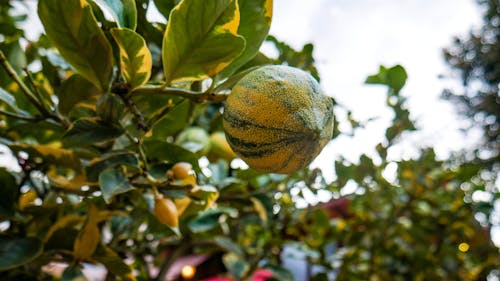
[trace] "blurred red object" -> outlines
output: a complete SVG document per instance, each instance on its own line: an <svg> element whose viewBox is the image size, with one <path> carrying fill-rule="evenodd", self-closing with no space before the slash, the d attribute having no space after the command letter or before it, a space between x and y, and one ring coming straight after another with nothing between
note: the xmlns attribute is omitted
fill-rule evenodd
<svg viewBox="0 0 500 281"><path fill-rule="evenodd" d="M262 269L258 269L260 270L255 271L253 276L252 281L265 281L270 278L272 277L272 272L268 270ZM201 280L204 281L235 281L230 278L226 277L212 277L207 279Z"/></svg>

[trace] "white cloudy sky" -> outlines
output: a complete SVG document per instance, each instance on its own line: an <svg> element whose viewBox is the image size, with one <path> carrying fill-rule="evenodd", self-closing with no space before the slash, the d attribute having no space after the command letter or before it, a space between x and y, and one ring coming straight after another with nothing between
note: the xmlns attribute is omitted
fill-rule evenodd
<svg viewBox="0 0 500 281"><path fill-rule="evenodd" d="M322 86L326 93L353 111L356 118L363 120L374 117L381 117L363 130L359 131L355 138L340 138L330 144L313 165L323 167L326 173L330 173L332 160L341 155L353 161L362 153L372 154L374 146L383 139L385 129L392 117L385 105L385 88L378 86L368 86L362 84L367 75L377 72L379 64L388 65L401 64L407 69L409 80L402 94L408 98L408 106L421 131L408 137L404 145L392 150L391 156L396 158L414 156L418 147L433 146L441 158L448 156L449 152L472 145L477 141L477 137L465 136L458 131L460 123L451 105L439 99L440 92L453 81L438 79L438 74L444 74L448 72L441 55L441 49L450 43L454 35L466 34L471 27L480 25L480 11L473 0L309 0L275 0L274 17L270 32L298 49L308 42L315 43L315 56L320 73Z"/></svg>

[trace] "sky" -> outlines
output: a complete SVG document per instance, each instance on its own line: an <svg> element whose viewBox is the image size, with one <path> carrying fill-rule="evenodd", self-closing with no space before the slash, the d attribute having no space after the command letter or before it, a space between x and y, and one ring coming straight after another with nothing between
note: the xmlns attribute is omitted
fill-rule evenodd
<svg viewBox="0 0 500 281"><path fill-rule="evenodd" d="M439 96L444 88L457 86L457 80L437 78L442 74L450 74L444 62L441 49L451 43L453 36L466 34L471 27L480 25L480 11L473 0L311 0L306 2L299 0L275 0L274 15L270 33L299 49L306 43L311 42L315 45L314 55L320 74L322 87L326 94L332 96L340 103L353 111L354 117L360 120L379 118L368 125L366 129L359 130L354 138L342 137L332 141L312 165L322 167L328 176L332 171L331 162L341 156L354 162L363 153L375 156L374 147L384 139L385 128L389 125L392 116L385 104L385 88L381 86L362 85L367 76L377 72L379 65L392 66L399 63L406 68L409 76L407 83L401 94L408 98L407 104L420 132L406 136L403 144L391 150L389 156L395 159L411 157L417 155L418 147L434 147L439 158L447 158L451 152L478 143L479 134L462 135L459 128L463 125L449 102L440 100ZM271 48L264 48L264 51L272 52Z"/></svg>

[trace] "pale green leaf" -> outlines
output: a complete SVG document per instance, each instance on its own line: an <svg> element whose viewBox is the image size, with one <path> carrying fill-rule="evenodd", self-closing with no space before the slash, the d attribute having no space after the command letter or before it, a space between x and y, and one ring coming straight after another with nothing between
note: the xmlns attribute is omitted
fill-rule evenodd
<svg viewBox="0 0 500 281"><path fill-rule="evenodd" d="M150 79L152 64L152 57L144 39L138 34L130 29L122 28L121 29L116 28L111 29L111 33L118 45L120 50L120 61L121 71L124 78L133 89L146 83Z"/></svg>
<svg viewBox="0 0 500 281"><path fill-rule="evenodd" d="M67 61L84 77L90 81L95 85L105 91L109 88L109 84L112 73L112 49L110 44L103 32L100 28L92 12L91 6L85 0L40 0L38 4L38 14L47 34L49 38L59 51L62 57Z"/></svg>
<svg viewBox="0 0 500 281"><path fill-rule="evenodd" d="M109 12L117 23L119 27L124 27L132 29L130 30L135 30L137 26L137 10L136 5L134 0L94 0L99 6Z"/></svg>
<svg viewBox="0 0 500 281"><path fill-rule="evenodd" d="M240 13L240 23L238 29L238 34L244 37L246 41L245 50L227 67L220 73L220 77L228 77L250 60L255 57L259 50L261 45L267 36L271 25L273 9L273 0L238 0Z"/></svg>
<svg viewBox="0 0 500 281"><path fill-rule="evenodd" d="M243 51L245 44L244 38L237 34L240 16L237 1L233 0L216 0L212 1L198 0L184 0L172 10L163 41L162 54L166 82L179 81L192 81L214 76L232 62Z"/></svg>
<svg viewBox="0 0 500 281"><path fill-rule="evenodd" d="M63 140L67 143L72 144L93 144L101 142L113 140L123 134L124 129L116 125L112 124L108 124L104 122L98 118L87 117L76 120L70 127L64 136Z"/></svg>
<svg viewBox="0 0 500 281"><path fill-rule="evenodd" d="M112 198L117 195L127 192L134 189L128 180L121 172L116 169L112 168L108 168L102 172L99 176L99 185L100 185L104 200L108 203L110 203Z"/></svg>

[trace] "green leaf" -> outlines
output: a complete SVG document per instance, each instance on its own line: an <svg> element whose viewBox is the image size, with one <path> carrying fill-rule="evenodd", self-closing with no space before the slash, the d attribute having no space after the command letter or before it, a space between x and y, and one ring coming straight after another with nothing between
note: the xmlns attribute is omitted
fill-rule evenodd
<svg viewBox="0 0 500 281"><path fill-rule="evenodd" d="M75 267L69 266L64 271L61 278L61 281L86 281L89 280L85 277L80 269Z"/></svg>
<svg viewBox="0 0 500 281"><path fill-rule="evenodd" d="M128 28L132 30L135 30L137 26L137 9L134 0L94 0L100 7L104 9L112 15L114 19L117 23L119 27L123 27Z"/></svg>
<svg viewBox="0 0 500 281"><path fill-rule="evenodd" d="M15 155L21 151L28 153L31 160L37 161L36 158L40 158L41 162L46 164L50 164L58 166L64 166L76 170L80 170L80 160L73 150L61 148L54 147L49 145L40 145L18 144L13 144L9 145L9 147Z"/></svg>
<svg viewBox="0 0 500 281"><path fill-rule="evenodd" d="M59 111L64 115L68 115L75 106L79 104L83 104L93 108L98 98L102 93L99 89L87 80L80 75L74 74L62 83L57 95L59 100L58 107Z"/></svg>
<svg viewBox="0 0 500 281"><path fill-rule="evenodd" d="M43 247L42 242L38 239L33 237L19 238L11 238L3 236L0 236L0 271L6 270L20 266L30 262L35 259L42 254Z"/></svg>
<svg viewBox="0 0 500 281"><path fill-rule="evenodd" d="M231 75L246 63L255 57L259 50L261 45L266 38L268 34L271 24L273 9L273 0L251 0L253 1L245 0L239 0L240 22L237 33L245 38L246 43L245 50L227 67L220 73L220 76L227 77Z"/></svg>
<svg viewBox="0 0 500 281"><path fill-rule="evenodd" d="M242 259L237 255L233 253L228 253L223 256L223 263L230 273L235 280L242 280L242 277L250 270L250 266Z"/></svg>
<svg viewBox="0 0 500 281"><path fill-rule="evenodd" d="M181 1L179 0L154 0L154 3L156 7L164 17L168 20L171 10Z"/></svg>
<svg viewBox="0 0 500 281"><path fill-rule="evenodd" d="M162 57L166 81L169 83L173 81L192 81L214 76L232 62L243 50L245 46L245 39L237 33L239 22L239 12L236 0L215 0L211 1L199 0L184 0L172 10L163 41Z"/></svg>
<svg viewBox="0 0 500 281"><path fill-rule="evenodd" d="M149 159L156 159L161 161L165 161L170 163L185 162L192 164L195 169L199 169L198 166L198 156L194 153L180 146L175 144L162 141L152 140L150 141L145 141L143 146L146 154Z"/></svg>
<svg viewBox="0 0 500 281"><path fill-rule="evenodd" d="M84 0L40 0L38 3L38 14L47 34L49 38L57 48L64 59L68 62L84 77L101 89L105 91L109 88L109 84L112 73L112 49L110 44L103 32L100 28L92 12L91 6Z"/></svg>
<svg viewBox="0 0 500 281"><path fill-rule="evenodd" d="M378 84L385 85L392 89L394 94L398 94L405 84L408 76L405 69L401 65L397 65L390 68L387 68L383 66L379 66L379 72L376 74L368 76L364 83L368 84Z"/></svg>
<svg viewBox="0 0 500 281"><path fill-rule="evenodd" d="M148 48L144 39L138 34L132 30L123 28L121 29L116 28L111 29L111 33L118 45L120 50L120 60L121 72L124 78L129 84L132 89L133 89L146 83L150 78L152 66L152 56Z"/></svg>
<svg viewBox="0 0 500 281"><path fill-rule="evenodd" d="M123 260L119 255L110 248L103 246L98 246L95 253L94 257L98 262L104 264L107 270L108 270L114 274L121 277L125 281L131 280L135 280L132 274L132 270Z"/></svg>
<svg viewBox="0 0 500 281"><path fill-rule="evenodd" d="M112 168L108 168L102 172L99 176L99 185L100 185L104 200L109 204L114 196L120 194L125 193L135 188L130 184L128 180L123 173L116 169Z"/></svg>
<svg viewBox="0 0 500 281"><path fill-rule="evenodd" d="M18 113L25 115L29 115L24 111L22 110L17 107L15 99L11 94L4 90L5 89L0 88L0 101L6 104L17 113Z"/></svg>
<svg viewBox="0 0 500 281"><path fill-rule="evenodd" d="M109 124L119 124L120 119L125 109L125 106L121 98L114 94L107 93L98 100L96 107L97 115L104 121Z"/></svg>
<svg viewBox="0 0 500 281"><path fill-rule="evenodd" d="M15 177L4 168L0 168L0 211L0 217L9 217L14 215L15 211L15 202L17 201L18 193L19 193Z"/></svg>
<svg viewBox="0 0 500 281"><path fill-rule="evenodd" d="M101 172L108 168L113 168L119 165L128 165L134 167L139 167L139 163L137 158L135 154L131 152L125 151L120 151L116 152L113 152L109 154L103 156L99 158L96 158L91 161L86 168L86 172L88 180L92 182L97 181Z"/></svg>
<svg viewBox="0 0 500 281"><path fill-rule="evenodd" d="M228 252L231 252L235 254L242 259L244 259L245 255L243 251L237 243L226 237L222 236L218 236L214 238L214 242L220 247Z"/></svg>
<svg viewBox="0 0 500 281"><path fill-rule="evenodd" d="M273 278L274 278L280 281L293 281L294 279L293 274L288 270L281 266L273 265L266 265L265 268L269 270L273 273Z"/></svg>
<svg viewBox="0 0 500 281"><path fill-rule="evenodd" d="M93 144L106 141L112 140L118 137L124 133L124 129L114 124L109 124L105 123L99 118L86 117L79 119L72 124L66 133L63 140L68 143L73 144Z"/></svg>
<svg viewBox="0 0 500 281"><path fill-rule="evenodd" d="M191 231L195 233L199 233L204 232L210 230L219 224L219 217L224 214L231 216L236 216L237 210L229 208L217 208L215 209L209 209L203 212L201 212L195 217L189 221L188 226Z"/></svg>

